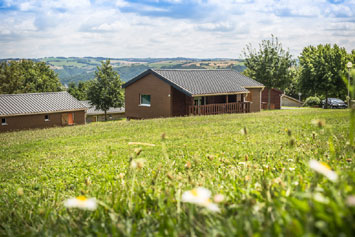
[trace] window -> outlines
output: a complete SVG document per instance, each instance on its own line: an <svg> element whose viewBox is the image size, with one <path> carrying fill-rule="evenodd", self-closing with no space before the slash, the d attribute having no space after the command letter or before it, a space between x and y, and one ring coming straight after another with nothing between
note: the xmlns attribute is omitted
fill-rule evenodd
<svg viewBox="0 0 355 237"><path fill-rule="evenodd" d="M109 116L110 121L113 117L112 115L109 115Z"/></svg>
<svg viewBox="0 0 355 237"><path fill-rule="evenodd" d="M48 121L49 121L49 115L45 115L45 119L43 120Z"/></svg>
<svg viewBox="0 0 355 237"><path fill-rule="evenodd" d="M146 106L150 107L151 103L151 96L149 95L145 95L141 94L140 97L140 105L142 106Z"/></svg>
<svg viewBox="0 0 355 237"><path fill-rule="evenodd" d="M7 125L6 120L6 118L3 118L1 119L2 123L0 124L4 125Z"/></svg>

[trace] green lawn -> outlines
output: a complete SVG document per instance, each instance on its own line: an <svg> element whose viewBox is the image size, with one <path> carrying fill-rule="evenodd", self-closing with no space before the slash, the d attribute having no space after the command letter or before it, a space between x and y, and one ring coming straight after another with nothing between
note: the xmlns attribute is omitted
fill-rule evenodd
<svg viewBox="0 0 355 237"><path fill-rule="evenodd" d="M298 110L264 111L260 113L225 115L98 123L82 126L4 133L0 137L0 236L59 235L82 235L177 236L312 236L316 235L333 236L355 236L355 206L351 202L351 195L355 195L355 165L354 148L349 145L349 110L306 109ZM224 200L217 204L221 212L213 212L202 206L182 202L182 193L197 187L207 187L213 194L224 194ZM98 200L99 204L96 210L67 209L63 204L66 199L81 195ZM310 168L308 162L312 159L325 162L337 173L338 179L333 182ZM143 168L131 168L130 159L135 161L144 162ZM142 145L138 143L148 143L156 146ZM323 126L318 128L317 121Z"/></svg>

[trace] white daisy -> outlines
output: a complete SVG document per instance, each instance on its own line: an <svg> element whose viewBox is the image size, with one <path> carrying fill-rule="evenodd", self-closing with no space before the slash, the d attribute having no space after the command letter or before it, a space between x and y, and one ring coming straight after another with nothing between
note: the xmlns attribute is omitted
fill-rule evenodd
<svg viewBox="0 0 355 237"><path fill-rule="evenodd" d="M182 196L182 201L185 202L192 203L201 206L205 207L210 210L215 212L219 212L219 209L217 205L210 200L211 195L211 191L207 189L202 187L198 187L198 188L188 191L184 192Z"/></svg>
<svg viewBox="0 0 355 237"><path fill-rule="evenodd" d="M144 167L145 159L134 159L136 160L132 160L131 163L131 168L136 169L134 168L138 168L140 169Z"/></svg>
<svg viewBox="0 0 355 237"><path fill-rule="evenodd" d="M214 197L214 202L216 203L220 203L224 201L224 195L220 194L216 194Z"/></svg>
<svg viewBox="0 0 355 237"><path fill-rule="evenodd" d="M350 195L352 196L348 196L346 200L346 204L349 206L355 206L355 195Z"/></svg>
<svg viewBox="0 0 355 237"><path fill-rule="evenodd" d="M311 168L317 172L324 175L325 176L330 180L334 182L337 181L338 176L336 172L332 171L330 167L325 163L323 162L319 162L315 160L310 160L309 163L310 168Z"/></svg>
<svg viewBox="0 0 355 237"><path fill-rule="evenodd" d="M67 199L64 203L64 206L68 208L77 208L82 209L94 211L97 207L97 203L95 198L87 198L84 196L77 196L79 197Z"/></svg>

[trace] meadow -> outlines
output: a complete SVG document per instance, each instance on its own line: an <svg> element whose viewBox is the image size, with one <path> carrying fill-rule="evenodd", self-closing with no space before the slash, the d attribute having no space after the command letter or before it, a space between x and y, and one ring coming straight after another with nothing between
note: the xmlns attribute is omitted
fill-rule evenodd
<svg viewBox="0 0 355 237"><path fill-rule="evenodd" d="M0 134L0 236L104 236L108 235L137 236L355 236L355 181L354 148L349 141L350 110L301 109L297 110L266 111L252 114L229 114L223 115L94 123L82 126L23 131ZM88 210L67 206L68 199L77 197L81 200L92 200L96 206ZM193 196L199 191L198 186L210 190L204 203L187 199L188 195Z"/></svg>

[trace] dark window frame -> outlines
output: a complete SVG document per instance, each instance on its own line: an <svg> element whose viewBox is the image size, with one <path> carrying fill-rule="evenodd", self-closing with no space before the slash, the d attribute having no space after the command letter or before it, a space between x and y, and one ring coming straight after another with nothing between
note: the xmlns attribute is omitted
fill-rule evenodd
<svg viewBox="0 0 355 237"><path fill-rule="evenodd" d="M7 118L1 118L1 121L2 119L1 125L8 125L6 119Z"/></svg>
<svg viewBox="0 0 355 237"><path fill-rule="evenodd" d="M46 114L44 118L44 120L45 122L50 121L50 118L48 114Z"/></svg>
<svg viewBox="0 0 355 237"><path fill-rule="evenodd" d="M147 94L140 94L140 104L138 105L143 106L150 107L151 105L151 95ZM149 104L147 103L143 103L143 98L146 96L148 96L149 100Z"/></svg>

